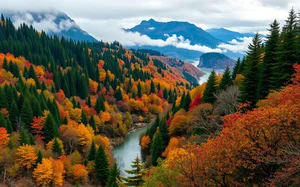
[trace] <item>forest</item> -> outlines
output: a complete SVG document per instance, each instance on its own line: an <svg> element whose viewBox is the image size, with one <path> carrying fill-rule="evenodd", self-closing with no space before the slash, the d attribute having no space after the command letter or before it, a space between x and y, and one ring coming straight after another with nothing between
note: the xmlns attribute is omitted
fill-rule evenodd
<svg viewBox="0 0 300 187"><path fill-rule="evenodd" d="M237 60L235 67L231 71L228 67L222 76L212 71L207 82L201 85L188 81L191 75L182 72L166 63L139 50L128 50L119 43L93 42L79 42L53 36L47 36L45 32L38 32L31 26L23 24L16 28L10 20L1 16L0 29L0 185L9 186L101 186L113 187L121 186L223 186L300 186L300 64L300 19L292 8L282 29L276 20L270 24L269 32L266 41L257 33L249 46L245 57ZM130 177L120 176L120 171L112 152L116 139L125 137L135 123L151 123L150 127L140 138L142 158L132 158L132 170L126 170Z"/></svg>

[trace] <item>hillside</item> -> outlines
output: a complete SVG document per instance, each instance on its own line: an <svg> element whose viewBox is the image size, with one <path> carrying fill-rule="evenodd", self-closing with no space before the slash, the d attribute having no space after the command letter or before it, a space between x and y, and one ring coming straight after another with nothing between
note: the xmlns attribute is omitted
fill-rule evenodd
<svg viewBox="0 0 300 187"><path fill-rule="evenodd" d="M204 30L214 37L220 39L225 42L229 42L235 39L235 40L240 41L240 38L247 37L252 37L256 34L252 33L241 33L233 31L223 28L214 28L210 29Z"/></svg>
<svg viewBox="0 0 300 187"><path fill-rule="evenodd" d="M229 68L233 68L234 64L235 66L235 61L232 59L231 59L225 55L218 53L206 53L202 55L201 55L199 63L197 67L202 68L222 69L224 69L228 66Z"/></svg>
<svg viewBox="0 0 300 187"><path fill-rule="evenodd" d="M33 11L15 12L9 11L3 12L5 17L9 17L12 21L17 27L24 22L25 23L32 26L37 29L45 31L49 35L55 35L59 37L63 37L67 39L71 39L81 41L97 42L97 40L79 27L69 16L62 12L57 10L49 10L47 11Z"/></svg>

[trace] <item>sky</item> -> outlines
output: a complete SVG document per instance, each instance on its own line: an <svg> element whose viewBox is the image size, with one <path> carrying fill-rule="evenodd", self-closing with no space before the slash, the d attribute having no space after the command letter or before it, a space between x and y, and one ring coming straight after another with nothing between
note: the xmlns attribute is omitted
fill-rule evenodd
<svg viewBox="0 0 300 187"><path fill-rule="evenodd" d="M36 0L1 0L0 12L5 10L22 11L28 10L33 11L39 11L56 9L65 13L69 16L83 29L98 39L111 42L117 40L126 45L136 44L139 45L153 45L158 46L173 45L179 48L186 48L206 52L214 51L221 52L228 50L240 52L244 52L252 39L243 37L242 42L232 41L228 44L224 44L217 49L211 49L205 46L195 45L190 45L188 41L177 36L171 36L164 41L153 40L146 36L142 36L138 33L125 33L121 28L130 28L138 24L143 20L148 20L152 18L158 21L187 21L196 25L204 29L213 28L221 28L221 27L240 32L259 32L267 35L268 25L276 18L282 25L287 16L290 9L294 7L297 12L300 8L300 0L201 0L148 0L146 1L138 0L52 0L48 1ZM46 28L48 23L39 24L41 29ZM55 28L51 25L52 29L61 29Z"/></svg>

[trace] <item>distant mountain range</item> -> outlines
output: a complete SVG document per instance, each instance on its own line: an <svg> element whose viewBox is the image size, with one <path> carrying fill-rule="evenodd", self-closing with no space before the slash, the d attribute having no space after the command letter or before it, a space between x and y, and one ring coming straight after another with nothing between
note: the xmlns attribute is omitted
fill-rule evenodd
<svg viewBox="0 0 300 187"><path fill-rule="evenodd" d="M38 30L43 30L49 35L55 35L59 37L64 37L70 39L81 41L85 41L96 42L97 40L92 36L85 31L84 31L68 16L65 13L55 10L48 11L34 12L29 11L21 12L3 12L3 15L10 18L15 25L15 26L19 26L20 24L25 23L34 27Z"/></svg>
<svg viewBox="0 0 300 187"><path fill-rule="evenodd" d="M167 40L170 36L175 35L178 37L181 36L186 40L189 40L191 45L197 45L206 46L212 48L217 48L219 44L224 43L228 43L234 39L241 42L240 38L248 37L252 37L255 33L241 33L233 31L228 30L224 28L216 28L205 30L202 29L193 24L186 22L173 21L169 22L159 22L151 19L147 21L143 20L140 24L134 27L129 29L124 29L128 32L137 32L143 35L146 35L152 39L158 39ZM145 48L155 50L165 54L166 55L187 60L191 60L198 59L203 53L199 51L188 49L180 48L170 45L162 47L152 46L129 46L131 47L140 49ZM224 54L235 59L242 56L242 54L229 51Z"/></svg>

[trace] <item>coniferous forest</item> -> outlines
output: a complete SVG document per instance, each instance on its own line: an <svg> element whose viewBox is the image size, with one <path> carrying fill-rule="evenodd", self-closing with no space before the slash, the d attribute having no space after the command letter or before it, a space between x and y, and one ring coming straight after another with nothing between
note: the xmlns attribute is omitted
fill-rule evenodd
<svg viewBox="0 0 300 187"><path fill-rule="evenodd" d="M38 32L31 26L23 24L16 28L10 19L1 16L0 29L0 185L9 186L104 186L110 187L125 186L185 186L189 187L194 186L300 186L300 24L300 16L292 9L282 27L276 20L271 23L265 41L257 32L248 48L247 53L242 59L238 59L233 69L227 68L222 75L212 71L206 83L199 85L189 81L185 73L178 73L177 69L140 50L128 50L119 43L93 42L81 42L49 35L44 32ZM126 170L130 177L121 176L119 167L112 153L112 148L129 133L136 123L150 123L149 128L140 138L143 158L132 158L132 170Z"/></svg>

